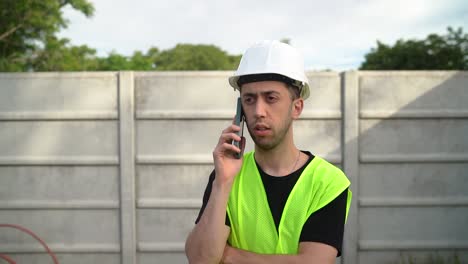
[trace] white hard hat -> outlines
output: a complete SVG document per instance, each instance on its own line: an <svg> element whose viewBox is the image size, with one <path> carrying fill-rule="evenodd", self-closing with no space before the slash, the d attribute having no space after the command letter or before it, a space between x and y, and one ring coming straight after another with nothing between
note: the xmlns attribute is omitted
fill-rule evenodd
<svg viewBox="0 0 468 264"><path fill-rule="evenodd" d="M240 77L249 75L253 76L258 75L272 74L269 76L282 76L292 81L292 84L300 89L300 94L303 99L307 99L310 93L309 88L309 82L305 74L304 67L304 62L300 53L294 48L288 44L277 41L263 41L246 50L246 51L242 57L238 68L234 75L229 78L229 83L235 89L240 90L239 84L238 82ZM278 78L276 77L271 80L278 80ZM267 77L260 80L267 80Z"/></svg>

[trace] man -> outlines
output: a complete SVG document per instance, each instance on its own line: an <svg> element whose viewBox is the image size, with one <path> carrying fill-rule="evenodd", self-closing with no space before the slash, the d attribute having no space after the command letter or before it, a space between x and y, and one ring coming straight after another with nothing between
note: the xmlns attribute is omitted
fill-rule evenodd
<svg viewBox="0 0 468 264"><path fill-rule="evenodd" d="M342 244L344 225L351 199L348 180L340 170L331 164L307 151L301 151L294 145L292 122L298 119L303 109L304 101L309 95L309 84L304 72L303 61L298 52L289 45L275 41L264 41L248 49L242 58L238 70L229 80L231 86L239 90L248 130L255 144L255 150L236 160L235 154L242 153L245 146L245 139L237 134L242 129L234 124L224 129L213 152L214 168L206 188L202 206L195 226L186 241L186 253L190 263L335 263L336 256L340 254ZM233 144L232 140L241 142L240 149Z"/></svg>

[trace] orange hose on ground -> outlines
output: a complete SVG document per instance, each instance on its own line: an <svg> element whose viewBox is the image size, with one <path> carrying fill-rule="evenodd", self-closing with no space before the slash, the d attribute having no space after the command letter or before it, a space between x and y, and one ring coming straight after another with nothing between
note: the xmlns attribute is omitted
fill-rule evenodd
<svg viewBox="0 0 468 264"><path fill-rule="evenodd" d="M0 258L5 260L10 264L16 264L16 262L8 256L0 253Z"/></svg>
<svg viewBox="0 0 468 264"><path fill-rule="evenodd" d="M54 262L54 264L59 264L57 257L55 255L50 249L44 241L33 232L26 228L19 225L9 224L0 224L0 227L7 227L17 229L24 232L28 234L37 240L46 250L49 255L50 255ZM5 256L11 260L10 264L16 264L12 259L7 256ZM4 255L0 255L0 256L4 256ZM8 259L5 260L9 261Z"/></svg>

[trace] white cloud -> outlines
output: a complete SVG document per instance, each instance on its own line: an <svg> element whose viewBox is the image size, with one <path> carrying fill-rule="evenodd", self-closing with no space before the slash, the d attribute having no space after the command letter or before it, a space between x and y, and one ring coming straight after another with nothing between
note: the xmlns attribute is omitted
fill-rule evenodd
<svg viewBox="0 0 468 264"><path fill-rule="evenodd" d="M363 59L363 55L374 46L377 39L387 43L392 43L400 38L423 38L430 33L444 33L447 26L461 26L468 30L468 5L465 0L411 0L334 0L322 1L300 0L296 1L262 0L255 1L245 0L230 1L212 0L191 1L181 0L163 1L98 0L92 1L96 9L94 17L90 19L68 9L65 14L71 21L69 28L61 35L70 38L74 44L85 44L98 50L101 56L113 50L127 55L136 50L147 50L151 45L163 49L171 48L178 43L197 43L214 44L233 54L240 54L250 45L262 39L279 39L285 37L292 39L292 44L300 49L305 56L306 68L321 69L328 68L338 70L356 68Z"/></svg>

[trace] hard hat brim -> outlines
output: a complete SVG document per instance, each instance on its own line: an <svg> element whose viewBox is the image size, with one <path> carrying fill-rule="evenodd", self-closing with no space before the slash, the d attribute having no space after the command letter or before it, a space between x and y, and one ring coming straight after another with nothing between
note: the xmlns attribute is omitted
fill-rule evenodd
<svg viewBox="0 0 468 264"><path fill-rule="evenodd" d="M246 75L235 75L230 77L229 76L228 82L229 80L229 84L235 89L233 90L239 90L240 92L240 88L241 88L238 83L240 77L244 76ZM300 95L304 100L308 98L310 94L310 90L308 82L303 82L301 87L300 88ZM264 73L258 73L259 75L262 74L266 74ZM278 81L277 79L273 79L271 80ZM284 76L286 77L290 79L288 76ZM276 73L271 73L274 74L278 74Z"/></svg>

